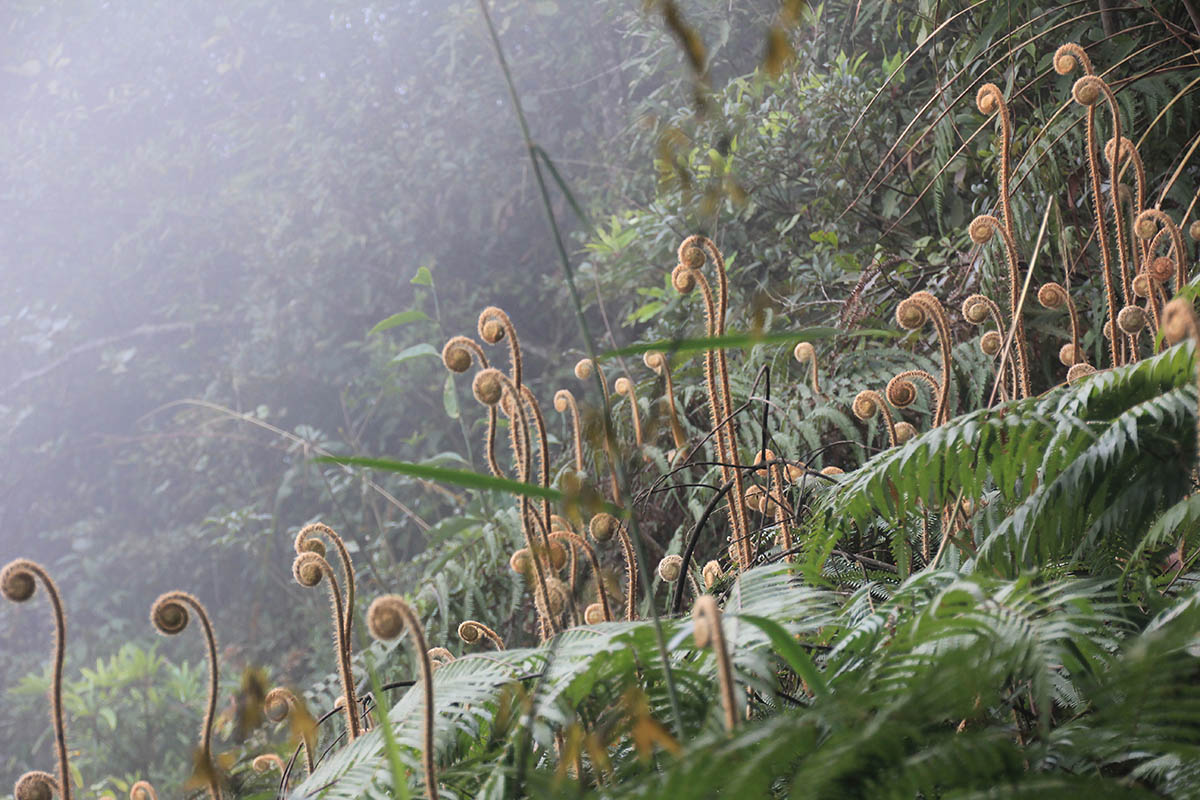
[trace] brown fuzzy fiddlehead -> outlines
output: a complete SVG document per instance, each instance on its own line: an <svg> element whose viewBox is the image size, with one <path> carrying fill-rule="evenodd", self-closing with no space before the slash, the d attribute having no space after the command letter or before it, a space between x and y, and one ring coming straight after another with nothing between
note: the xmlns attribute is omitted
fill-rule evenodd
<svg viewBox="0 0 1200 800"><path fill-rule="evenodd" d="M1101 97L1101 86L1107 87L1095 74L1090 61L1081 47L1074 43L1066 43L1057 50L1054 59L1054 66L1057 74L1068 75L1081 65L1085 75L1072 87L1072 97L1078 103L1086 107L1086 147L1097 240L1101 251L1102 270L1108 314L1109 325L1106 332L1113 365L1117 366L1124 363L1125 341L1117 338L1115 321L1119 308L1113 276L1114 267L1103 205L1102 178L1098 155L1098 145L1095 127L1096 105ZM1119 135L1119 130L1114 130L1114 139Z"/></svg>
<svg viewBox="0 0 1200 800"><path fill-rule="evenodd" d="M819 380L819 364L814 346L808 342L798 342L793 349L793 357L796 362L802 365L809 364L809 374L810 382L814 395L821 396Z"/></svg>
<svg viewBox="0 0 1200 800"><path fill-rule="evenodd" d="M51 606L54 619L54 634L51 695L51 718L55 739L58 778L41 771L27 772L19 778L14 788L15 800L33 800L59 793L63 800L70 800L72 792L69 769L62 698L62 686L65 657L65 635L66 631L65 612L58 587L45 569L39 563L26 559L17 559L8 563L0 572L0 593L11 602L22 603L32 598L40 581L44 587Z"/></svg>
<svg viewBox="0 0 1200 800"><path fill-rule="evenodd" d="M944 310L939 300L928 292L918 291L903 301L897 306L896 319L898 324L908 330L918 330L928 321L932 322L937 334L940 347L942 368L941 379L937 386L936 403L933 422L935 427L942 424L950 418L949 387L952 364L952 354L949 324Z"/></svg>
<svg viewBox="0 0 1200 800"><path fill-rule="evenodd" d="M1071 341L1060 348L1059 355L1060 363L1069 368L1077 363L1082 363L1086 361L1085 355L1080 345L1080 334L1078 316L1075 304L1066 289L1061 285L1055 282L1048 282L1039 288L1037 296L1039 303L1044 307L1050 310L1060 310L1065 308L1068 312L1070 325Z"/></svg>
<svg viewBox="0 0 1200 800"><path fill-rule="evenodd" d="M482 347L473 339L463 336L456 336L448 340L443 349L442 354L443 363L449 371L460 374L467 372L472 367L472 361L476 362L480 369L486 369L490 366ZM497 422L497 412L495 407L488 407L488 425L485 437L485 456L490 470L495 477L503 477L495 456L495 445Z"/></svg>
<svg viewBox="0 0 1200 800"><path fill-rule="evenodd" d="M470 645L479 642L481 638L486 638L498 650L505 650L504 640L491 628L480 622L472 620L464 620L458 627L457 632L460 639L466 644Z"/></svg>
<svg viewBox="0 0 1200 800"><path fill-rule="evenodd" d="M283 687L277 687L270 690L265 697L263 703L263 710L266 717L273 722L281 722L302 707L299 700L294 693ZM305 731L300 744L304 754L307 773L311 774L314 768L314 753L316 745L316 727L311 732Z"/></svg>
<svg viewBox="0 0 1200 800"><path fill-rule="evenodd" d="M220 800L221 795L216 766L212 756L212 725L215 715L219 679L216 641L210 619L204 606L192 595L180 590L162 594L152 605L150 619L155 628L163 635L177 635L187 628L192 611L198 616L207 647L209 666L209 679L207 704L201 727L200 760L207 767L208 791L212 800Z"/></svg>
<svg viewBox="0 0 1200 800"><path fill-rule="evenodd" d="M1013 348L1015 352L1016 367L1018 380L1016 389L1019 399L1030 395L1028 367L1026 353L1026 343L1023 322L1018 312L1020 303L1020 290L1017 251L1015 242L1001 222L992 215L978 215L968 227L968 234L972 241L979 245L986 244L998 231L1002 243L1009 279L1010 318L1013 329Z"/></svg>
<svg viewBox="0 0 1200 800"><path fill-rule="evenodd" d="M990 319L995 326L996 330L983 333L978 344L981 351L990 356L996 356L1003 344L1004 320L999 308L989 297L981 294L975 294L965 298L960 311L964 318L973 325L980 326ZM1015 393L1016 375L1016 367L1011 358L1007 362L1003 373L997 375L997 383L1002 400L1007 400Z"/></svg>
<svg viewBox="0 0 1200 800"><path fill-rule="evenodd" d="M130 788L129 795L130 800L158 800L158 795L153 785L146 781L143 780L135 782Z"/></svg>
<svg viewBox="0 0 1200 800"><path fill-rule="evenodd" d="M1161 224L1169 239L1171 256L1175 266L1175 292L1178 293L1187 282L1186 259L1186 251L1182 232L1169 215L1158 209L1146 209L1135 219L1134 230L1135 234L1140 240L1153 242L1159 233L1157 224Z"/></svg>
<svg viewBox="0 0 1200 800"><path fill-rule="evenodd" d="M910 406L916 401L917 391L913 379L921 380L929 387L935 401L939 397L941 389L937 379L924 370L907 370L896 375L888 383L885 389L885 397L892 406L902 409ZM897 434L899 439L899 430Z"/></svg>
<svg viewBox="0 0 1200 800"><path fill-rule="evenodd" d="M712 425L716 441L717 459L721 464L722 482L733 482L728 508L733 546L737 554L737 562L741 569L749 568L753 556L743 501L744 483L738 460L736 423L732 416L732 401L729 385L725 349L707 349L705 353L705 371ZM723 258L713 242L705 237L692 235L680 244L677 254L679 262L672 274L673 287L681 293L687 293L696 287L700 288L705 308L707 337L716 337L724 334L728 297L727 277ZM712 261L718 278L718 292L715 300L711 286L701 270L707 261Z"/></svg>
<svg viewBox="0 0 1200 800"><path fill-rule="evenodd" d="M578 406L573 394L568 389L559 389L554 396L554 406L556 411L560 413L570 413L572 426L575 464L576 471L582 475L585 471L584 467L582 433Z"/></svg>
<svg viewBox="0 0 1200 800"><path fill-rule="evenodd" d="M674 446L677 454L681 455L686 445L686 435L679 420L674 393L674 387L669 362L666 354L658 351L648 351L642 356L645 366L664 378L665 398L668 406L669 420Z"/></svg>
<svg viewBox="0 0 1200 800"><path fill-rule="evenodd" d="M319 585L323 578L327 579L335 631L335 648L338 658L339 673L343 689L343 710L346 718L347 736L350 741L356 739L361 732L357 711L357 703L350 654L351 643L345 639L345 629L340 623L346 612L335 574L331 566L319 552L308 550L296 556L292 567L293 576L297 583L307 588L313 588Z"/></svg>
<svg viewBox="0 0 1200 800"><path fill-rule="evenodd" d="M523 365L521 351L515 328L507 314L501 309L493 305L484 309L480 314L478 320L478 334L483 341L489 344L497 344L503 339L507 338L510 360L510 376L514 384L518 386L522 385L522 371Z"/></svg>
<svg viewBox="0 0 1200 800"><path fill-rule="evenodd" d="M298 532L294 544L294 550L297 555L307 552L315 552L323 557L328 553L325 545L321 542L322 538L332 543L338 555L338 559L342 569L344 594L343 605L343 618L338 621L341 631L341 639L347 649L347 658L352 641L353 613L355 599L355 577L352 561L343 539L330 527L322 523L314 523L305 526Z"/></svg>
<svg viewBox="0 0 1200 800"><path fill-rule="evenodd" d="M387 595L375 599L368 609L367 622L371 635L378 640L389 641L399 637L406 628L412 638L414 651L420 665L424 695L424 745L422 754L426 781L426 789L429 800L437 800L439 794L435 766L433 670L430 660L424 630L418 617L404 599L397 595Z"/></svg>
<svg viewBox="0 0 1200 800"><path fill-rule="evenodd" d="M599 560L595 551L585 538L569 530L556 530L550 536L566 540L574 547L583 551L590 565L596 585L597 597L597 604L600 614L600 621L613 621L611 608Z"/></svg>
<svg viewBox="0 0 1200 800"><path fill-rule="evenodd" d="M697 647L703 648L711 646L716 659L726 731L732 732L736 725L736 704L732 665L721 621L721 612L716 600L712 595L705 594L698 597L693 608L694 639Z"/></svg>
<svg viewBox="0 0 1200 800"><path fill-rule="evenodd" d="M623 552L626 568L626 578L627 590L625 619L632 622L635 618L636 602L638 587L638 561L631 541L623 525L612 515L606 512L601 512L593 517L589 524L589 532L593 538L600 542L610 541L614 536L618 538Z"/></svg>
<svg viewBox="0 0 1200 800"><path fill-rule="evenodd" d="M853 402L852 409L855 416L862 421L866 421L872 418L878 413L882 415L885 423L885 429L888 436L889 446L893 447L897 445L895 421L885 399L877 392L873 390L863 390L858 393Z"/></svg>

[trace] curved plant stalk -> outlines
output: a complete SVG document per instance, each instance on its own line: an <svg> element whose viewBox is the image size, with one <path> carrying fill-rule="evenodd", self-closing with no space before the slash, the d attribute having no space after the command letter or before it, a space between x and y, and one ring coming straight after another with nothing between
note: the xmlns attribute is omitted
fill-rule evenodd
<svg viewBox="0 0 1200 800"><path fill-rule="evenodd" d="M345 640L345 630L339 621L344 618L345 612L335 573L326 559L316 550L307 550L296 556L293 562L293 576L297 583L307 588L314 588L321 582L323 577L327 579L335 631L335 646L338 656L339 675L342 683L342 707L346 718L347 738L351 742L362 733L357 713L357 706L350 654L351 643Z"/></svg>
<svg viewBox="0 0 1200 800"><path fill-rule="evenodd" d="M1116 319L1119 309L1113 277L1114 266L1108 235L1106 218L1103 207L1102 178L1097 156L1098 145L1095 127L1096 104L1102 95L1101 86L1107 91L1107 85L1096 75L1089 58L1077 43L1066 43L1058 48L1054 57L1054 68L1059 75L1069 75L1078 66L1082 67L1084 74L1072 89L1072 97L1078 103L1086 107L1086 134L1085 138L1093 203L1093 213L1097 240L1100 247L1109 325L1106 332L1113 365L1118 366L1125 363L1125 342L1117 338ZM1114 138L1119 137L1119 127L1114 129Z"/></svg>
<svg viewBox="0 0 1200 800"><path fill-rule="evenodd" d="M638 566L637 557L627 532L622 524L613 516L604 511L593 517L589 524L589 531L592 537L600 542L608 542L616 535L621 545L626 566L626 580L627 588L625 617L626 621L633 621L636 617L636 601L638 590ZM602 582L601 577L597 571L597 581ZM607 600L600 601L607 606Z"/></svg>
<svg viewBox="0 0 1200 800"><path fill-rule="evenodd" d="M341 640L346 650L346 657L351 658L352 641L353 613L355 598L355 573L349 552L342 538L330 527L322 523L315 523L304 526L298 533L294 542L294 550L297 555L307 552L315 552L325 558L327 550L317 537L323 537L334 545L343 573L343 582L344 596L342 608L343 617L338 622L341 629Z"/></svg>
<svg viewBox="0 0 1200 800"><path fill-rule="evenodd" d="M937 384L937 392L933 423L936 428L950 418L949 385L951 377L952 361L951 336L948 319L939 300L928 292L918 291L900 303L897 308L896 319L899 325L908 330L916 330L924 326L927 321L931 321L936 331L940 347L942 369L941 380Z"/></svg>
<svg viewBox="0 0 1200 800"><path fill-rule="evenodd" d="M1055 282L1048 282L1039 289L1037 296L1039 303L1044 307L1051 310L1060 310L1066 307L1069 317L1071 341L1060 348L1059 353L1059 361L1068 369L1079 363L1087 363L1086 355L1079 344L1080 336L1078 315L1076 307L1068 292L1062 285Z"/></svg>
<svg viewBox="0 0 1200 800"><path fill-rule="evenodd" d="M1116 152L1117 142L1116 138L1110 138L1105 144L1105 158L1111 165L1121 165L1120 172L1116 172L1114 166L1113 179L1119 186L1116 198L1121 199L1126 195L1132 211L1131 218L1133 225L1145 208L1146 188L1146 176L1144 163L1134 143L1123 136L1120 140L1120 153ZM1132 247L1130 254L1132 258L1130 273L1136 275L1140 270L1139 265L1145 261L1149 251L1147 244L1143 241L1140 247ZM1134 170L1134 190L1131 194L1120 180L1128 166L1132 166Z"/></svg>
<svg viewBox="0 0 1200 800"><path fill-rule="evenodd" d="M442 351L443 363L449 371L460 374L467 372L471 368L473 359L480 369L486 369L490 366L482 347L473 339L463 336L456 336L448 340ZM498 417L496 407L488 407L488 425L485 437L485 456L490 470L495 477L504 477L496 460L495 451L496 430Z"/></svg>
<svg viewBox="0 0 1200 800"><path fill-rule="evenodd" d="M482 623L474 620L464 620L458 627L457 632L460 639L466 644L470 645L479 642L481 638L485 638L495 646L496 650L505 650L504 640L493 629Z"/></svg>
<svg viewBox="0 0 1200 800"><path fill-rule="evenodd" d="M272 753L264 753L255 757L252 762L252 769L258 773L264 773L276 768L282 775L286 768L283 760L278 754Z"/></svg>
<svg viewBox="0 0 1200 800"><path fill-rule="evenodd" d="M974 294L965 299L961 308L962 315L968 322L980 326L990 318L997 330L984 333L980 338L979 347L984 354L993 357L998 355L1003 343L1003 333L1005 328L1003 317L997 304L987 296L980 294ZM1002 359L1005 368L995 376L1002 402L1006 401L1015 395L1017 382L1016 367L1013 359Z"/></svg>
<svg viewBox="0 0 1200 800"><path fill-rule="evenodd" d="M715 598L711 595L706 594L698 597L693 607L694 638L697 647L703 648L712 646L717 663L718 673L726 731L732 732L736 726L736 704L732 666L721 622L721 611Z"/></svg>
<svg viewBox="0 0 1200 800"><path fill-rule="evenodd" d="M1175 266L1175 292L1179 293L1188 281L1186 262L1187 251L1184 242L1182 232L1169 215L1158 209L1145 209L1136 219L1134 229L1136 236L1143 241L1155 242L1159 233L1156 223L1161 224L1170 242L1171 257Z"/></svg>
<svg viewBox="0 0 1200 800"><path fill-rule="evenodd" d="M387 595L375 599L368 609L367 622L371 635L378 640L389 641L399 637L406 627L413 641L413 648L420 665L424 695L424 744L422 756L425 773L426 789L429 800L437 800L439 795L435 764L433 668L429 655L424 630L418 618L409 605L399 595Z"/></svg>
<svg viewBox="0 0 1200 800"><path fill-rule="evenodd" d="M753 556L744 506L744 483L737 457L737 427L731 416L732 410L724 349L707 349L705 353L705 372L712 426L716 441L717 459L721 464L722 483L733 481L732 493L728 500L728 511L732 532L732 546L736 553L736 561L740 569L748 569ZM679 262L672 273L672 286L681 294L688 294L698 285L704 302L706 318L706 334L709 338L723 335L727 296L727 282L723 259L714 244L704 236L687 237L680 245L678 251ZM714 261L719 283L718 298L715 302L712 289L701 270L707 260Z"/></svg>
<svg viewBox="0 0 1200 800"><path fill-rule="evenodd" d="M810 383L814 394L819 397L823 396L821 392L819 381L819 364L814 346L808 342L801 342L796 344L793 353L794 360L802 365L809 364L810 376Z"/></svg>
<svg viewBox="0 0 1200 800"><path fill-rule="evenodd" d="M631 419L635 437L635 446L640 451L643 446L643 434L635 387L631 379L625 376L616 379L613 390L619 395L629 398Z"/></svg>
<svg viewBox="0 0 1200 800"><path fill-rule="evenodd" d="M531 509L528 495L522 494L519 498L519 514L527 547L533 556L530 560L534 577L535 607L539 609L539 615L544 634L556 632L555 624L544 614L548 600L548 593L544 565L544 556L549 550L549 541L545 535L541 542L536 541L531 521ZM519 390L512 380L495 368L489 368L476 373L472 388L476 399L484 405L493 406L500 404L503 396L514 398L519 397ZM530 454L527 440L528 426L524 404L513 399L509 404L513 412L510 427L510 438L519 481L527 482L530 470Z"/></svg>
<svg viewBox="0 0 1200 800"><path fill-rule="evenodd" d="M582 476L586 474L584 466L582 434L578 406L573 394L568 389L559 389L554 396L554 406L556 411L560 413L570 413L573 433L573 441L576 472Z"/></svg>
<svg viewBox="0 0 1200 800"><path fill-rule="evenodd" d="M303 707L295 694L286 688L277 687L270 690L265 697L263 703L264 715L273 722L280 722ZM317 743L317 729L314 724L311 731L305 730L302 735L300 745L303 751L307 772L310 776L314 769L314 753Z"/></svg>
<svg viewBox="0 0 1200 800"><path fill-rule="evenodd" d="M72 793L65 728L62 693L65 652L66 623L64 606L57 586L45 568L36 562L26 559L17 559L8 563L0 572L0 593L11 602L24 603L33 597L39 581L43 586L51 606L54 622L53 658L51 674L51 719L54 733L57 777L45 772L37 771L27 772L19 777L14 788L14 800L33 800L38 797L49 798L55 792L64 800L70 800Z"/></svg>
<svg viewBox="0 0 1200 800"><path fill-rule="evenodd" d="M202 721L199 757L208 785L209 794L212 800L220 800L221 794L216 765L212 756L212 726L215 715L219 679L216 641L210 619L204 606L192 595L181 591L172 591L161 595L152 605L150 617L155 628L163 635L178 635L188 626L191 611L199 618L207 648L209 667L208 695L205 714Z"/></svg>
<svg viewBox="0 0 1200 800"><path fill-rule="evenodd" d="M489 344L497 344L502 339L507 339L510 359L510 376L513 383L519 387L522 383L522 375L523 363L521 350L515 328L508 315L500 308L493 306L489 306L480 313L477 326L478 334L483 341Z"/></svg>
<svg viewBox="0 0 1200 800"><path fill-rule="evenodd" d="M679 420L673 382L669 362L666 354L659 351L648 351L642 355L645 366L663 378L671 432L674 445L676 458L682 457L686 448L687 437ZM673 462L674 458L668 458L668 462Z"/></svg>
<svg viewBox="0 0 1200 800"><path fill-rule="evenodd" d="M544 488L550 488L550 462L547 433L545 419L540 406L532 392L526 385L521 385L520 389L522 398L526 409L532 422L538 441L538 451L539 467L538 476L539 484ZM542 505L542 521L547 530L550 526L551 514L549 499L543 497L541 501Z"/></svg>
<svg viewBox="0 0 1200 800"><path fill-rule="evenodd" d="M1192 339L1196 348L1200 349L1200 320L1191 301L1182 297L1175 297L1164 307L1162 333L1169 344L1174 345L1186 339ZM1197 408L1197 452L1200 452L1200 406ZM1200 360L1196 368L1196 379L1198 388L1200 388Z"/></svg>
<svg viewBox="0 0 1200 800"><path fill-rule="evenodd" d="M577 361L574 370L575 377L582 382L592 380L594 375L602 388L605 407L606 411L611 408L611 398L603 370L599 363L588 357ZM608 435L602 434L602 443L604 452L609 464L610 487L614 502L620 506L622 502L613 444Z"/></svg>
<svg viewBox="0 0 1200 800"><path fill-rule="evenodd" d="M769 450L760 451L755 460L756 465L766 462L772 462L768 468L769 486L761 506L762 513L767 514L769 504L777 530L776 537L786 560L789 564L793 559L793 542L790 525L792 510L787 501L786 494L788 483L782 463L779 463L773 451ZM885 411L890 426L890 412Z"/></svg>
<svg viewBox="0 0 1200 800"><path fill-rule="evenodd" d="M894 447L898 444L895 420L884 397L875 391L867 389L859 392L853 401L852 410L855 416L864 422L874 417L876 413L880 413L883 417L890 447Z"/></svg>
<svg viewBox="0 0 1200 800"><path fill-rule="evenodd" d="M1016 245L1001 222L992 215L978 215L968 227L968 233L973 242L980 245L987 243L995 233L999 231L1009 276L1011 313L1010 322L1014 330L1012 347L1015 351L1017 382L1014 392L1019 400L1030 395L1027 356L1023 325L1019 315L1020 291Z"/></svg>
<svg viewBox="0 0 1200 800"><path fill-rule="evenodd" d="M556 530L550 535L554 538L566 539L573 548L578 548L583 551L590 565L596 585L597 601L601 611L602 621L609 622L613 621L611 608L599 560L595 551L585 538L569 530Z"/></svg>
<svg viewBox="0 0 1200 800"><path fill-rule="evenodd" d="M941 386L937 379L925 370L915 369L903 371L894 376L886 385L884 394L888 402L899 410L913 405L917 397L917 391L913 379L922 380L929 388L935 405L941 393ZM900 431L900 426L906 423L901 422L896 425L897 441L903 441Z"/></svg>

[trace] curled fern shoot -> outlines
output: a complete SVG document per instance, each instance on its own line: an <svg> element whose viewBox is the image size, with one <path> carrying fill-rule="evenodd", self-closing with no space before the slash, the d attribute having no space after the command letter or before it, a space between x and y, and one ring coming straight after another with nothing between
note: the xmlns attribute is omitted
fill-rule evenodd
<svg viewBox="0 0 1200 800"><path fill-rule="evenodd" d="M721 611L715 598L711 595L706 594L698 597L693 607L693 634L697 647L704 648L711 646L717 662L718 676L726 730L732 732L736 726L736 704L732 665L721 621Z"/></svg>
<svg viewBox="0 0 1200 800"><path fill-rule="evenodd" d="M358 715L350 653L351 644L345 639L345 629L340 622L346 614L333 568L320 553L309 550L297 555L293 562L293 576L297 583L307 588L315 588L326 578L330 598L335 634L334 638L343 693L343 709L346 720L347 738L352 742L361 732Z"/></svg>

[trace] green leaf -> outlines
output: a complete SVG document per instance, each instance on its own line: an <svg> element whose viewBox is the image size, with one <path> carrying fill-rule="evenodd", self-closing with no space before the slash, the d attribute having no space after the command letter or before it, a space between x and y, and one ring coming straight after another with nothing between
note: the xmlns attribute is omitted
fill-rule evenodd
<svg viewBox="0 0 1200 800"><path fill-rule="evenodd" d="M415 276L411 279L410 283L416 285L433 287L433 281L431 272L427 266L422 265L419 268Z"/></svg>
<svg viewBox="0 0 1200 800"><path fill-rule="evenodd" d="M806 652L781 624L768 618L750 615L739 614L738 618L758 627L769 637L777 653L806 684L815 697L822 698L828 696L829 690L823 676Z"/></svg>
<svg viewBox="0 0 1200 800"><path fill-rule="evenodd" d="M391 315L378 323L368 332L368 336L396 327L413 322L424 321L431 319L422 311L418 310L409 310Z"/></svg>
<svg viewBox="0 0 1200 800"><path fill-rule="evenodd" d="M831 338L841 332L834 328L814 327L799 331L770 333L735 333L712 337L684 338L647 343L634 344L597 355L600 360L609 360L623 356L640 355L649 351L658 351L674 354L720 349L746 348L761 344L780 343L797 343Z"/></svg>
<svg viewBox="0 0 1200 800"><path fill-rule="evenodd" d="M448 373L444 384L443 395L443 401L445 412L450 419L458 419L460 415L459 407L455 385L453 379L453 374Z"/></svg>
<svg viewBox="0 0 1200 800"><path fill-rule="evenodd" d="M392 363L400 363L415 358L426 356L430 356L440 358L440 352L430 344L426 343L421 343L409 347L399 353L392 359Z"/></svg>
<svg viewBox="0 0 1200 800"><path fill-rule="evenodd" d="M397 473L428 480L441 482L470 488L499 491L513 494L544 498L557 502L565 499L564 494L555 489L468 471L384 459L357 457L320 457L313 460L317 463L330 463L361 467Z"/></svg>

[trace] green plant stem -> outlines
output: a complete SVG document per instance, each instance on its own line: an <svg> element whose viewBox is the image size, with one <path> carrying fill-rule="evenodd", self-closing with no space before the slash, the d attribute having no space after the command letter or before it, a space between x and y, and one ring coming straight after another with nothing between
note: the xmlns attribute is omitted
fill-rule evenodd
<svg viewBox="0 0 1200 800"><path fill-rule="evenodd" d="M548 190L538 156L538 149L534 142L496 29L487 6L487 0L477 0L480 10L487 26L493 49L504 77L525 146L535 175L548 225L551 231L588 356L596 363L597 351L584 312L563 238L555 218ZM683 739L684 727L660 618L652 602L649 606L660 657L663 663L664 678L678 736ZM633 545L638 557L638 568L643 586L653 585L648 569L644 544L634 516L627 513L626 517ZM613 458L612 462L624 496L631 497L626 474L619 458ZM603 413L604 435L607 440L613 440L613 428L609 403L605 400ZM593 378L601 392L600 397L606 397L600 377L600 370L593 370Z"/></svg>

